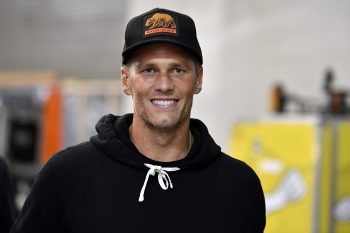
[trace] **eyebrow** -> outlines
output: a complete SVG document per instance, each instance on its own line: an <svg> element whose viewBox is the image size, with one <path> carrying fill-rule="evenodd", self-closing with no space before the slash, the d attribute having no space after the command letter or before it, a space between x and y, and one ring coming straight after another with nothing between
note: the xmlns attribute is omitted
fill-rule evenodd
<svg viewBox="0 0 350 233"><path fill-rule="evenodd" d="M157 67L158 65L155 63L151 62L147 63L149 62L143 63L139 62L134 66L138 69L143 68L153 67ZM168 67L173 67L171 68L179 67L190 68L190 64L178 63L179 62L175 62L168 64Z"/></svg>
<svg viewBox="0 0 350 233"><path fill-rule="evenodd" d="M133 61L131 61L126 65L130 68L132 66L134 66L136 70L138 70L146 68L157 68L158 66L157 62L150 60L143 60L133 59ZM192 65L194 65L195 66L194 68L196 69L196 64L194 61L190 62L186 60L182 61L174 60L176 61L170 61L170 63L168 65L169 67L174 68L178 68L191 69Z"/></svg>
<svg viewBox="0 0 350 233"><path fill-rule="evenodd" d="M137 62L135 65L135 67L137 70L147 68L152 68L156 67L156 64L152 63L143 63Z"/></svg>

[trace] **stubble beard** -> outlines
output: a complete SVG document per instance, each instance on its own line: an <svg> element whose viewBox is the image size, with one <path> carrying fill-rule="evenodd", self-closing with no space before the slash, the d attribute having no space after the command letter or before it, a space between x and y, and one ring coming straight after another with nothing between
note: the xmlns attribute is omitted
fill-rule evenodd
<svg viewBox="0 0 350 233"><path fill-rule="evenodd" d="M190 104L189 102L175 119L168 122L162 123L164 122L159 122L152 118L147 112L143 106L139 107L135 106L135 112L147 128L148 128L153 131L155 131L161 133L167 133L174 132L183 125L186 121L186 120L190 118L191 109L192 105L192 100Z"/></svg>

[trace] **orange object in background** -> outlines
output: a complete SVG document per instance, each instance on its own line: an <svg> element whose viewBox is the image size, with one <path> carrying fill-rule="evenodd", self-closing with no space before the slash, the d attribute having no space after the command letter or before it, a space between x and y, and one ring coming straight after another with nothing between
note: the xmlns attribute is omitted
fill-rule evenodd
<svg viewBox="0 0 350 233"><path fill-rule="evenodd" d="M63 125L62 124L62 95L58 85L54 84L51 89L49 95L47 99L43 104L42 117L41 143L40 164L44 165L51 156L62 148L62 141L61 143Z"/></svg>
<svg viewBox="0 0 350 233"><path fill-rule="evenodd" d="M281 113L285 111L286 99L286 94L281 84L277 84L272 87L272 88L270 96L270 110L273 112L277 113Z"/></svg>
<svg viewBox="0 0 350 233"><path fill-rule="evenodd" d="M48 71L34 71L28 72L16 71L0 72L0 95L3 99L3 106L6 113L0 111L0 116L6 119L5 125L11 126L12 120L18 125L14 133L19 135L25 133L27 137L31 137L30 142L32 146L31 151L26 151L25 148L17 149L21 146L16 138L16 134L11 137L12 132L8 132L7 136L5 132L13 130L10 127L7 131L4 126L3 128L5 139L3 143L8 150L3 151L4 156L9 158L11 162L19 165L18 169L14 168L15 171L25 176L29 175L24 171L30 170L30 174L34 175L46 162L53 154L62 148L62 97L59 79L56 73ZM20 127L30 125L36 133L30 134ZM27 145L22 145L23 148Z"/></svg>

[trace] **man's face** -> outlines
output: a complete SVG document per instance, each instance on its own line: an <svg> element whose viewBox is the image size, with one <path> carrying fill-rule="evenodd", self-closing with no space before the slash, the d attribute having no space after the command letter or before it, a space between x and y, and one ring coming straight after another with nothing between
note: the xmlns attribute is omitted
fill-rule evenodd
<svg viewBox="0 0 350 233"><path fill-rule="evenodd" d="M180 47L167 43L158 43L145 46L137 50L133 55L127 66L122 66L122 86L125 93L133 97L134 109L134 120L140 120L148 127L162 131L170 131L176 129L184 123L189 121L193 98L193 94L197 94L201 91L202 77L202 69L186 51Z"/></svg>

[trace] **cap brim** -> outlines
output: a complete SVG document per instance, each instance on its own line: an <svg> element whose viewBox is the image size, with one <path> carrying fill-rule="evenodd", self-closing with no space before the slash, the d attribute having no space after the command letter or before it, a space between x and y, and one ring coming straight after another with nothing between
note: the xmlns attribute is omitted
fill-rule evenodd
<svg viewBox="0 0 350 233"><path fill-rule="evenodd" d="M139 48L153 43L162 42L170 43L181 47L188 51L195 56L200 63L201 65L202 63L202 57L197 54L196 51L189 47L185 44L178 41L175 41L170 38L149 38L151 39L137 43L132 46L128 47L127 49L122 52L122 58L123 56L122 63L125 65L130 57L129 56L133 53Z"/></svg>

